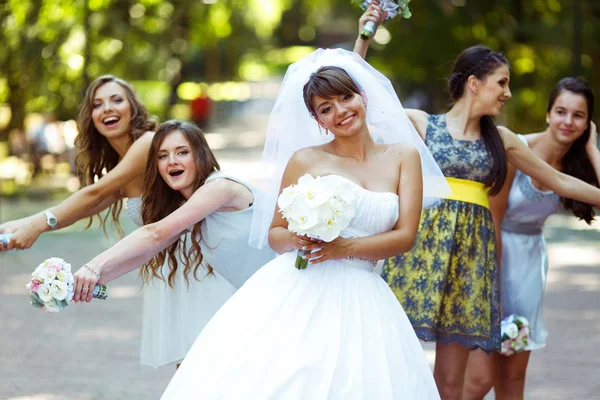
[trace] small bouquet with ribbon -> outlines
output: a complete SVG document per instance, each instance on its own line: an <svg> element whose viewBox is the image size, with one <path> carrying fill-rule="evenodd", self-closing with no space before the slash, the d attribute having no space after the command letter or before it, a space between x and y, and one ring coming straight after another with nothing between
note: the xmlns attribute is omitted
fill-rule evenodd
<svg viewBox="0 0 600 400"><path fill-rule="evenodd" d="M284 189L278 199L277 203L283 217L288 223L288 230L300 235L305 235L312 238L330 242L337 238L340 234L349 224L356 214L356 191L351 182L335 176L329 176L313 178L310 174L304 174L297 183ZM303 257L307 252L299 250L295 265L299 269L306 269L308 262Z"/></svg>
<svg viewBox="0 0 600 400"><path fill-rule="evenodd" d="M53 257L45 260L35 270L30 281L26 286L29 291L31 304L35 307L51 313L55 313L67 307L72 299L74 294L74 278L71 272L71 265L60 258ZM107 297L107 287L103 285L95 285L93 293L93 298L104 299Z"/></svg>
<svg viewBox="0 0 600 400"><path fill-rule="evenodd" d="M378 0L383 11L387 13L386 21L399 15L406 19L410 19L412 15L408 6L411 0ZM372 21L367 21L360 33L361 40L369 40L375 34L376 26ZM365 11L374 0L352 0L352 2L359 5Z"/></svg>
<svg viewBox="0 0 600 400"><path fill-rule="evenodd" d="M528 344L529 333L530 333L528 320L524 317L511 314L501 322L501 349L500 353L503 355L508 356L525 350Z"/></svg>

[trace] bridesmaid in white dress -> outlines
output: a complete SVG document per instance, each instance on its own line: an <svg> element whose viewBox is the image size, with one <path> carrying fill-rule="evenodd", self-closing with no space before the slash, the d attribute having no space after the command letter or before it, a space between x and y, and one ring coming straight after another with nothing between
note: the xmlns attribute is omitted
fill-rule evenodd
<svg viewBox="0 0 600 400"><path fill-rule="evenodd" d="M192 280L186 285L181 268L171 288L165 281L158 279L151 279L143 285L143 313L140 362L144 365L155 367L181 362L191 347L198 334L210 319L235 291L235 287L216 272L201 278L201 280ZM141 213L142 201L141 196L127 199L127 213L136 225L143 226ZM168 263L163 263L162 275L168 275L169 271ZM189 232L185 236L186 245L190 245Z"/></svg>
<svg viewBox="0 0 600 400"><path fill-rule="evenodd" d="M543 234L544 223L548 217L563 208L589 223L593 220L594 212L591 205L560 197L511 166L504 188L491 202L493 215L499 225L501 252L502 303L504 317L513 314L526 317L530 324L529 343L524 351L507 357L496 354L489 357L481 352L472 352L469 359L466 389L468 399L483 398L495 382L496 399L522 399L524 395L525 375L531 351L544 348L548 334L543 317L543 297L548 269L547 249ZM579 78L565 78L557 83L549 99L546 118L548 126L544 132L519 137L539 157L557 169L597 186L600 178L600 152L597 147L597 133L595 124L591 121L594 107L594 98L591 88Z"/></svg>
<svg viewBox="0 0 600 400"><path fill-rule="evenodd" d="M203 282L212 280L225 281L228 295L240 286L261 266L274 257L273 251L268 247L259 249L248 246L250 228L257 192L251 185L220 171L219 166L201 130L189 122L173 120L162 124L154 136L148 155L147 171L144 175L144 190L141 212L144 225L89 262L75 274L75 301L91 301L91 289L98 281L107 282L142 265L141 273L147 283L156 280L163 282L164 286L186 288L197 279ZM179 305L185 310L202 315L203 320L210 318L200 300ZM174 299L174 307L162 313L162 318L169 318L168 313L181 314ZM147 346L165 344L154 341ZM188 337L195 333L186 331L184 335ZM183 323L174 318L175 323ZM175 344L166 344L174 348Z"/></svg>
<svg viewBox="0 0 600 400"><path fill-rule="evenodd" d="M119 232L123 234L119 219L123 197L128 198L127 205L128 214L136 224L142 225L140 210L142 189L142 176L146 168L148 153L156 125L131 85L125 81L110 75L104 75L94 80L88 88L78 113L77 122L79 133L75 142L77 150L76 164L83 187L59 204L29 217L4 223L0 227L0 233L13 233L7 248L0 246L0 250L28 249L43 232L65 228L82 219L106 212L107 218L100 218L101 225L105 230L109 216ZM236 289L227 282L215 275L200 282L191 280L189 287L179 284L170 289L160 282L151 282L143 287L144 308L142 330L141 363L156 366L180 361L190 348L195 338L207 321Z"/></svg>

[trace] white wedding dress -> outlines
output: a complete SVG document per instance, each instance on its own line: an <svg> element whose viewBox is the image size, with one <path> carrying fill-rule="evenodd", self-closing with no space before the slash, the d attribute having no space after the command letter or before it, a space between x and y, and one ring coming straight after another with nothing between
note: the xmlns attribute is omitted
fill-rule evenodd
<svg viewBox="0 0 600 400"><path fill-rule="evenodd" d="M342 400L439 399L435 383L421 346L405 313L387 284L373 270L373 263L365 260L347 259L328 261L299 270L294 267L296 252L289 252L281 255L257 271L216 314L201 333L164 393L161 399L246 400L302 400L337 399ZM398 198L396 194L371 192L355 184L358 192L357 215L341 236L367 236L389 231L396 223L398 216ZM331 174L327 179L347 179Z"/></svg>

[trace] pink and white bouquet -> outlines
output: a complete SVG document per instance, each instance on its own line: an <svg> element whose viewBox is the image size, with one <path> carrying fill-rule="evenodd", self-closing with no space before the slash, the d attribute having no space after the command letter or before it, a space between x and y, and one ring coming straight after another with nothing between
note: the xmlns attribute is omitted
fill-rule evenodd
<svg viewBox="0 0 600 400"><path fill-rule="evenodd" d="M300 235L304 235L327 242L331 242L338 237L343 230L347 227L356 214L356 185L347 179L333 175L314 178L308 173L299 178L298 183L285 188L279 197L277 203L283 217L288 223L288 230ZM308 262L302 256L307 255L305 251L299 250L295 266L299 269L306 269Z"/></svg>
<svg viewBox="0 0 600 400"><path fill-rule="evenodd" d="M55 313L67 307L72 299L74 294L74 278L71 272L71 265L60 258L53 257L45 260L38 266L32 274L32 278L26 286L30 293L30 301L33 306L48 312ZM105 285L97 285L94 289L94 298L106 299L107 289Z"/></svg>
<svg viewBox="0 0 600 400"><path fill-rule="evenodd" d="M529 333L530 333L528 320L524 317L511 314L501 322L501 349L500 353L506 356L508 356L525 350L528 344Z"/></svg>

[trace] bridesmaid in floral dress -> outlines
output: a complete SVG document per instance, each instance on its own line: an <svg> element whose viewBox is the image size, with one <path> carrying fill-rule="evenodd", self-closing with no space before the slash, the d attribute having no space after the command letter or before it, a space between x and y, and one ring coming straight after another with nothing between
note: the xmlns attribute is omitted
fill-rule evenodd
<svg viewBox="0 0 600 400"><path fill-rule="evenodd" d="M540 159L510 130L495 125L492 118L500 113L505 101L511 98L509 66L505 56L484 46L474 46L463 51L455 61L448 83L448 89L454 104L445 115L431 115L419 110L405 110L446 176L454 194L442 200L439 206L423 210L417 239L411 251L385 261L383 275L403 306L419 338L428 341L436 340L436 355L434 375L442 399L459 399L462 395L467 362L470 350L479 348L487 352L500 349L500 291L495 232L488 196L499 193L506 179L507 161L562 196L600 206L600 190L590 185L558 171ZM368 19L379 24L384 14L378 5L372 3L359 21L359 32ZM365 57L370 42L358 37L353 51Z"/></svg>

